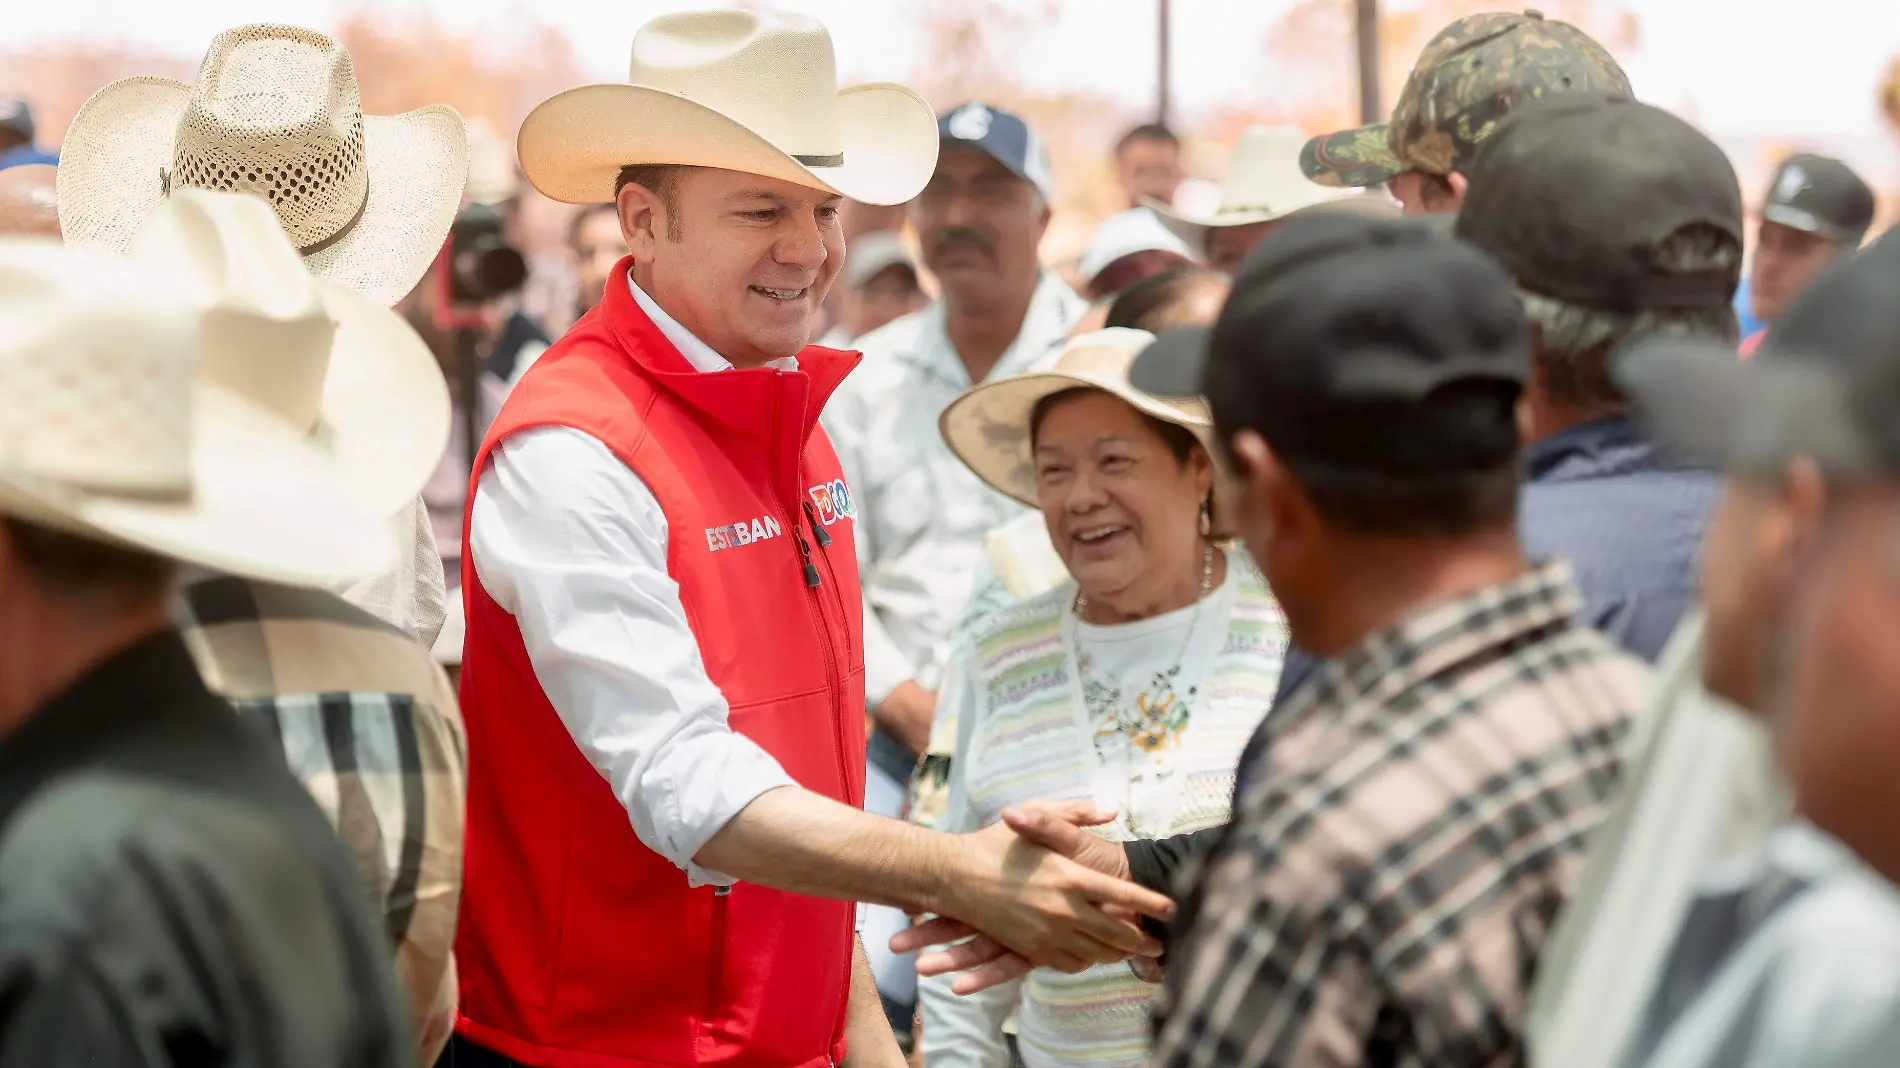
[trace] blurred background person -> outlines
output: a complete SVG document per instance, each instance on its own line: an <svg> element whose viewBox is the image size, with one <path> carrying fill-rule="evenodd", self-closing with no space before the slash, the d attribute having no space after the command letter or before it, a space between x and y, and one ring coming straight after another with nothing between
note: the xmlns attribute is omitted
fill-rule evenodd
<svg viewBox="0 0 1900 1068"><path fill-rule="evenodd" d="M344 475L300 429L198 379L200 365L243 363L263 321L245 306L219 307L216 322L155 282L178 265L162 255L143 262L33 239L0 240L0 379L7 397L0 436L29 444L0 459L0 823L0 1064L105 1068L218 1063L343 1068L395 1068L416 1063L415 1039L390 966L390 940L327 816L260 733L207 688L169 614L181 564L240 574L265 582L324 583L356 578L386 563L391 548L377 522L356 508Z"/></svg>
<svg viewBox="0 0 1900 1068"><path fill-rule="evenodd" d="M1135 126L1121 137L1114 150L1114 164L1117 183L1128 207L1138 207L1150 200L1171 204L1183 179L1181 158L1182 148L1179 138L1166 124L1155 122Z"/></svg>
<svg viewBox="0 0 1900 1068"><path fill-rule="evenodd" d="M1876 799L1893 795L1888 774L1848 755L1882 750L1893 730L1862 733L1862 719L1882 689L1856 660L1866 647L1863 618L1850 631L1826 630L1828 645L1807 662L1788 652L1804 592L1838 577L1836 567L1852 558L1859 588L1880 591L1892 573L1890 528L1887 562L1841 552L1844 534L1883 496L1896 454L1889 422L1900 412L1900 353L1889 340L1900 325L1900 239L1886 239L1821 279L1787 309L1753 363L1739 363L1723 344L1650 343L1632 348L1618 366L1660 439L1681 453L1726 470L1725 491L1709 533L1704 574L1710 616L1703 671L1710 689L1767 718L1785 767L1795 774L1799 809L1753 852L1709 866L1680 916L1680 932L1653 977L1639 974L1650 1000L1632 1019L1621 1063L1649 1068L1721 1068L1741 1064L1780 1068L1827 1064L1900 1016L1900 892L1891 881L1891 857L1871 848L1862 857L1890 874L1869 867L1829 831L1837 829L1863 849L1889 835ZM1819 663L1831 667L1826 680L1789 677ZM1677 773L1695 777L1718 769L1684 761ZM1825 693L1824 712L1799 699ZM1598 936L1626 943L1621 931L1601 931ZM1798 708L1781 707L1795 693Z"/></svg>
<svg viewBox="0 0 1900 1068"><path fill-rule="evenodd" d="M945 411L942 428L951 448L984 482L1035 508L1073 578L978 626L968 643L946 671L940 707L958 723L944 830L972 831L999 821L1003 808L1046 798L1087 798L1116 819L1096 830L1114 840L1165 837L1225 823L1235 764L1275 685L1286 640L1281 611L1250 561L1221 547L1232 532L1232 500L1213 467L1212 425L1200 400L1165 400L1140 393L1127 383L1127 369L1154 336L1141 330L1111 329L1075 338L1050 370L1007 377L975 387ZM1043 969L969 998L956 995L947 976L921 980L924 1064L930 1068L1007 1068L1012 1059L1001 1026L1016 1011L1023 1063L1036 1067L1143 1063L1150 1033L1141 1008L1153 989L1121 964L1107 964L1070 976Z"/></svg>
<svg viewBox="0 0 1900 1068"><path fill-rule="evenodd" d="M575 318L594 308L600 302L615 265L629 253L620 230L616 206L610 202L581 206L573 215L568 230L568 244L576 265Z"/></svg>
<svg viewBox="0 0 1900 1068"><path fill-rule="evenodd" d="M1310 181L1300 170L1299 155L1304 139L1295 128L1254 126L1245 131L1230 152L1220 187L1219 205L1212 214L1182 213L1158 198L1144 202L1162 224L1186 245L1191 256L1229 274L1236 272L1248 252L1271 233L1280 219L1309 206L1354 196L1352 191L1329 187Z"/></svg>
<svg viewBox="0 0 1900 1068"><path fill-rule="evenodd" d="M25 99L0 97L0 171L26 165L57 165L57 154L40 149L35 143L36 127L31 108Z"/></svg>
<svg viewBox="0 0 1900 1068"><path fill-rule="evenodd" d="M838 284L826 302L835 322L817 343L830 348L848 348L858 339L903 316L923 310L931 302L923 288L918 267L900 231L871 231L848 241L846 258Z"/></svg>
<svg viewBox="0 0 1900 1068"><path fill-rule="evenodd" d="M1763 326L1743 339L1741 354L1752 355L1776 320L1831 262L1857 251L1874 221L1877 200L1868 184L1841 160L1816 155L1800 154L1789 157L1777 168L1765 195L1748 280L1752 314Z"/></svg>
<svg viewBox="0 0 1900 1068"><path fill-rule="evenodd" d="M49 164L27 164L0 171L0 235L60 237L56 195L56 168Z"/></svg>
<svg viewBox="0 0 1900 1068"><path fill-rule="evenodd" d="M1077 268L1077 276L1087 298L1098 303L1109 300L1132 285L1161 272L1194 263L1195 255L1187 243L1164 226L1148 207L1136 207L1111 216L1099 225Z"/></svg>

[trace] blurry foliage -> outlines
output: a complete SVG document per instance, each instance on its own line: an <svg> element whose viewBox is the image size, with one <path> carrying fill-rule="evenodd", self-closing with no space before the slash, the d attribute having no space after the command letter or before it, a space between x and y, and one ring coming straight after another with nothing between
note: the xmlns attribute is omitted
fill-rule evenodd
<svg viewBox="0 0 1900 1068"><path fill-rule="evenodd" d="M1896 58L1890 65L1885 79L1880 89L1880 100L1883 111L1888 120L1896 129L1900 131L1900 58Z"/></svg>

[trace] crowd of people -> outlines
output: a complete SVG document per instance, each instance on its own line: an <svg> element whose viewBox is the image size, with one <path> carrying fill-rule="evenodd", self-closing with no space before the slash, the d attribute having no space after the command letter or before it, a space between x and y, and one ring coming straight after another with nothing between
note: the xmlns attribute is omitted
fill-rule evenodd
<svg viewBox="0 0 1900 1068"><path fill-rule="evenodd" d="M660 15L637 31L628 80L566 90L534 108L509 146L442 107L365 116L349 52L315 30L250 24L217 35L193 84L139 76L100 88L48 153L24 103L0 113L0 729L0 1064L46 1066L973 1068L1884 1068L1900 1060L1899 672L1880 635L1900 618L1900 236L1873 236L1876 196L1841 160L1797 153L1775 169L1749 250L1744 195L1729 159L1689 122L1636 99L1616 58L1579 29L1528 10L1461 17L1426 45L1387 123L1315 137L1259 125L1234 143L1212 212L1179 209L1181 141L1163 124L1138 125L1111 148L1124 203L1066 277L1040 258L1055 181L1037 128L984 100L937 111L903 85L838 86L831 35L813 18L755 9ZM525 187L570 204L576 322L556 337L526 312L514 232Z"/></svg>

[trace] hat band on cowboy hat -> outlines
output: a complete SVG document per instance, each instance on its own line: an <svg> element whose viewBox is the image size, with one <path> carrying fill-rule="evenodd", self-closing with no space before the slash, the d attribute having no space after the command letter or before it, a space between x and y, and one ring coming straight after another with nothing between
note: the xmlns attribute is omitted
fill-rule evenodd
<svg viewBox="0 0 1900 1068"><path fill-rule="evenodd" d="M0 239L0 315L11 327L0 341L0 385L10 402L0 410L0 440L14 445L0 453L0 515L245 577L296 584L317 584L362 577L388 565L391 547L376 520L354 509L336 465L285 423L228 391L198 380L195 365L217 342L200 314L168 286L169 276L104 253L26 239Z"/></svg>
<svg viewBox="0 0 1900 1068"><path fill-rule="evenodd" d="M317 278L307 270L266 202L254 196L187 188L172 196L139 233L130 257L153 274L162 271L192 305L206 314L207 330L226 345L210 346L200 364L200 377L246 397L307 436L342 467L356 507L376 517L392 516L412 503L437 468L450 434L451 408L447 387L434 354L400 315L343 285Z"/></svg>
<svg viewBox="0 0 1900 1068"><path fill-rule="evenodd" d="M982 482L1031 508L1040 508L1029 422L1037 404L1047 397L1076 388L1100 390L1130 405L1143 415L1188 429L1198 440L1215 466L1210 532L1219 539L1233 536L1236 515L1232 483L1223 472L1213 437L1213 425L1202 400L1191 398L1162 398L1142 392L1129 383L1129 368L1156 337L1145 330L1109 328L1071 338L1051 369L1015 375L979 384L955 399L940 416L940 430L951 450Z"/></svg>
<svg viewBox="0 0 1900 1068"><path fill-rule="evenodd" d="M67 243L126 252L145 222L175 191L192 188L249 193L265 198L312 271L390 307L419 284L441 249L458 209L468 168L468 145L462 121L453 109L438 104L392 117L364 115L350 55L333 38L302 28L259 24L227 29L213 38L194 84L141 76L110 83L88 99L74 118L62 147L58 181L58 209Z"/></svg>
<svg viewBox="0 0 1900 1068"><path fill-rule="evenodd" d="M908 202L924 187L935 167L938 143L936 116L920 95L900 85L880 83L838 89L831 37L821 22L805 17L764 10L683 12L652 19L635 35L628 83L581 86L538 104L523 123L516 142L523 171L538 191L569 204L612 200L619 171L628 165L671 164L730 170L777 179L877 205Z"/></svg>

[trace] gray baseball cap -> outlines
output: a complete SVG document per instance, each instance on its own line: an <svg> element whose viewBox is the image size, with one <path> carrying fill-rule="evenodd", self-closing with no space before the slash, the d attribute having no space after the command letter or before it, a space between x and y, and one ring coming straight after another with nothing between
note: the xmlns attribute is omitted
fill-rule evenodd
<svg viewBox="0 0 1900 1068"><path fill-rule="evenodd" d="M1636 402L1640 416L1658 440L1686 458L1738 472L1776 473L1794 458L1810 458L1835 477L1900 476L1900 235L1890 233L1863 252L1834 265L1798 298L1748 361L1726 346L1679 340L1639 342L1618 360L1613 373Z"/></svg>

